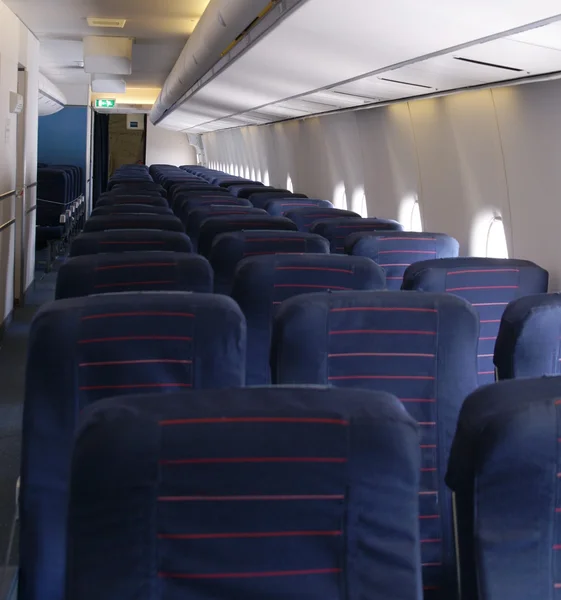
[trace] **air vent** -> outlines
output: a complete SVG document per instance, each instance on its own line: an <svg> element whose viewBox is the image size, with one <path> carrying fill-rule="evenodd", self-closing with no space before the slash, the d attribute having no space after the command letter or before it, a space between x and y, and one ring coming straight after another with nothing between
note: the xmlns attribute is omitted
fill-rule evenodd
<svg viewBox="0 0 561 600"><path fill-rule="evenodd" d="M98 18L91 18L87 18L87 20L89 27L114 28L124 28L126 23L126 19L120 19Z"/></svg>
<svg viewBox="0 0 561 600"><path fill-rule="evenodd" d="M404 85L420 88L429 89L433 89L431 86L403 81L380 77L379 79L383 81Z"/></svg>
<svg viewBox="0 0 561 600"><path fill-rule="evenodd" d="M503 65L472 59L467 58L463 57L452 57L456 60L477 65L482 66L515 72L524 72L524 69Z"/></svg>

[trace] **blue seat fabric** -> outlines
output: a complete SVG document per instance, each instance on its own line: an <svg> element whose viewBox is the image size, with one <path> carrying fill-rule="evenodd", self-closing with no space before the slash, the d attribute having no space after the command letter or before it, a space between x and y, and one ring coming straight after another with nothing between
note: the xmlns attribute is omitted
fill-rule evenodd
<svg viewBox="0 0 561 600"><path fill-rule="evenodd" d="M510 303L503 314L495 347L494 362L499 380L527 377L537 377L545 375L561 375L561 296L556 293L525 296Z"/></svg>
<svg viewBox="0 0 561 600"><path fill-rule="evenodd" d="M292 220L297 226L299 231L309 232L312 226L316 221L330 219L339 219L347 217L352 218L360 218L360 215L351 211L331 208L315 207L311 207L309 208L299 208L286 212L284 216Z"/></svg>
<svg viewBox="0 0 561 600"><path fill-rule="evenodd" d="M214 392L134 397L106 400L84 412L73 461L70 521L69 597L84 600L151 599L156 595L163 600L203 600L223 598L251 600L301 598L309 600L343 600L352 596L366 600L416 600L420 598L418 503L419 456L417 427L396 399L388 395L357 390L255 388L229 391L227 395Z"/></svg>
<svg viewBox="0 0 561 600"><path fill-rule="evenodd" d="M372 231L402 231L404 226L393 220L370 218L353 218L331 219L326 220L318 220L310 228L310 232L321 235L330 241L332 253L345 254L345 241L349 235L357 232Z"/></svg>
<svg viewBox="0 0 561 600"><path fill-rule="evenodd" d="M64 597L67 511L71 456L76 422L80 413L86 406L109 396L152 391L167 392L211 387L217 389L243 386L245 381L246 327L242 313L232 300L223 296L177 292L151 293L105 294L107 295L56 301L41 308L34 320L30 331L23 421L19 595L24 600L59 600Z"/></svg>
<svg viewBox="0 0 561 600"><path fill-rule="evenodd" d="M112 215L125 214L141 214L172 215L173 211L168 207L152 205L153 204L135 204L127 203L125 204L117 204L109 206L99 206L92 211L91 217Z"/></svg>
<svg viewBox="0 0 561 600"><path fill-rule="evenodd" d="M397 290L401 288L405 271L413 263L429 259L454 258L458 256L459 250L459 243L452 237L439 233L424 233L397 231L388 231L383 233L367 232L361 232L350 235L345 242L345 250L347 254L369 257L385 270L388 289Z"/></svg>
<svg viewBox="0 0 561 600"><path fill-rule="evenodd" d="M151 229L146 230L139 229L135 230L111 230L92 233L81 233L72 243L70 249L70 257L92 254L140 251L155 251L192 252L192 245L189 239L184 233Z"/></svg>
<svg viewBox="0 0 561 600"><path fill-rule="evenodd" d="M451 453L446 480L447 484L455 493L462 588L463 597L484 600L525 600L529 598L557 598L561 585L560 470L561 455L561 377L504 381L481 388L468 397L463 405Z"/></svg>
<svg viewBox="0 0 561 600"><path fill-rule="evenodd" d="M426 600L448 600L457 598L456 565L450 493L444 482L445 470L462 400L477 387L476 358L478 323L476 311L465 301L450 295L375 291L349 292L341 291L333 294L321 293L297 296L284 302L278 310L273 327L271 367L273 382L285 385L326 384L347 389L356 387L386 391L397 396L420 425L421 477L420 500L421 556L423 567L424 596Z"/></svg>
<svg viewBox="0 0 561 600"><path fill-rule="evenodd" d="M130 215L112 215L96 217L92 217L87 220L84 227L84 232L89 233L93 232L120 229L156 229L180 232L184 232L184 226L178 218L172 215L128 214Z"/></svg>
<svg viewBox="0 0 561 600"><path fill-rule="evenodd" d="M405 271L402 289L435 292L446 292L467 299L477 310L480 317L480 335L478 351L478 379L481 386L495 381L495 372L493 363L494 349L502 315L509 302L524 295L546 292L548 285L548 272L530 261L511 259L460 258L418 262L412 265Z"/></svg>
<svg viewBox="0 0 561 600"><path fill-rule="evenodd" d="M325 254L318 254L259 256L247 258L240 263L234 279L232 297L238 304L246 316L248 333L247 385L266 385L271 383L270 363L272 323L274 315L284 301L297 295L315 292L358 290L374 290L385 289L385 280L383 271L368 258Z"/></svg>
<svg viewBox="0 0 561 600"><path fill-rule="evenodd" d="M213 272L207 260L197 255L184 253L151 251L108 254L94 254L69 259L59 270L56 287L56 299L70 298L97 294L142 291L185 291L207 293L213 293Z"/></svg>
<svg viewBox="0 0 561 600"><path fill-rule="evenodd" d="M326 200L316 199L283 197L283 198L271 200L267 202L266 207L267 212L273 216L284 216L289 211L293 209L318 207L323 208L334 208L332 203Z"/></svg>

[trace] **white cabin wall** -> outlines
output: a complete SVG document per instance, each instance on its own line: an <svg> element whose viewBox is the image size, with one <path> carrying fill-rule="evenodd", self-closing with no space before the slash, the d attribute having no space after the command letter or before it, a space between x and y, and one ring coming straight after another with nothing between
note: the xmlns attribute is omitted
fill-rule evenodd
<svg viewBox="0 0 561 600"><path fill-rule="evenodd" d="M503 218L510 256L532 260L549 270L551 275L550 290L561 290L561 237L558 232L561 215L561 80L508 87L471 91L433 99L415 100L382 107L212 133L203 136L207 161L256 169L256 175L269 173L271 185L284 187L289 174L296 190L311 196L328 199L342 207L343 185L348 207L359 212L361 192L365 191L369 216L403 219L403 208L418 198L425 231L450 233L459 240L463 255L484 255L489 226L494 216Z"/></svg>
<svg viewBox="0 0 561 600"><path fill-rule="evenodd" d="M197 157L195 148L190 145L188 137L185 133L170 130L160 127L155 126L148 120L146 136L146 162L148 165L155 164L168 164L178 166L184 165L197 164Z"/></svg>
<svg viewBox="0 0 561 600"><path fill-rule="evenodd" d="M24 99L26 105L25 122L25 147L22 156L24 163L22 172L26 173L21 183L30 186L36 182L37 159L38 99L38 81L39 42L18 18L0 1L0 196L16 191L18 181L16 177L18 133L17 128L17 115L10 113L9 103L10 93L18 91L18 66L26 67L28 74L27 88ZM20 220L0 231L0 325L4 324L11 314L14 306L14 283L16 263L16 228L22 228L20 209ZM24 196L17 199L13 194L0 201L0 227L16 217L16 202L23 202L26 210L36 204L36 189L31 187L24 192ZM27 288L33 280L34 259L35 210L26 216L26 222L24 246L27 249L23 271Z"/></svg>

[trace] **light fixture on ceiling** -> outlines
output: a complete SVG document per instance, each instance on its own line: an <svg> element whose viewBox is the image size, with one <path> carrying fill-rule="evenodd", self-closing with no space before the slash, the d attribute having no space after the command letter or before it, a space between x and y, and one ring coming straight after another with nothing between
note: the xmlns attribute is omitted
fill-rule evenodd
<svg viewBox="0 0 561 600"><path fill-rule="evenodd" d="M113 28L124 28L126 23L126 19L105 18L100 18L90 17L86 19L90 27Z"/></svg>

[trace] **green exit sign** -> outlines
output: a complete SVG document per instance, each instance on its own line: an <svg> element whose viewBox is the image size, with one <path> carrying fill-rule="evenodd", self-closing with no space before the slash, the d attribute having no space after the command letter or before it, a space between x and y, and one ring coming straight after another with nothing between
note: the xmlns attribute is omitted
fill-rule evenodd
<svg viewBox="0 0 561 600"><path fill-rule="evenodd" d="M115 108L116 103L116 99L96 99L95 104L96 108Z"/></svg>

